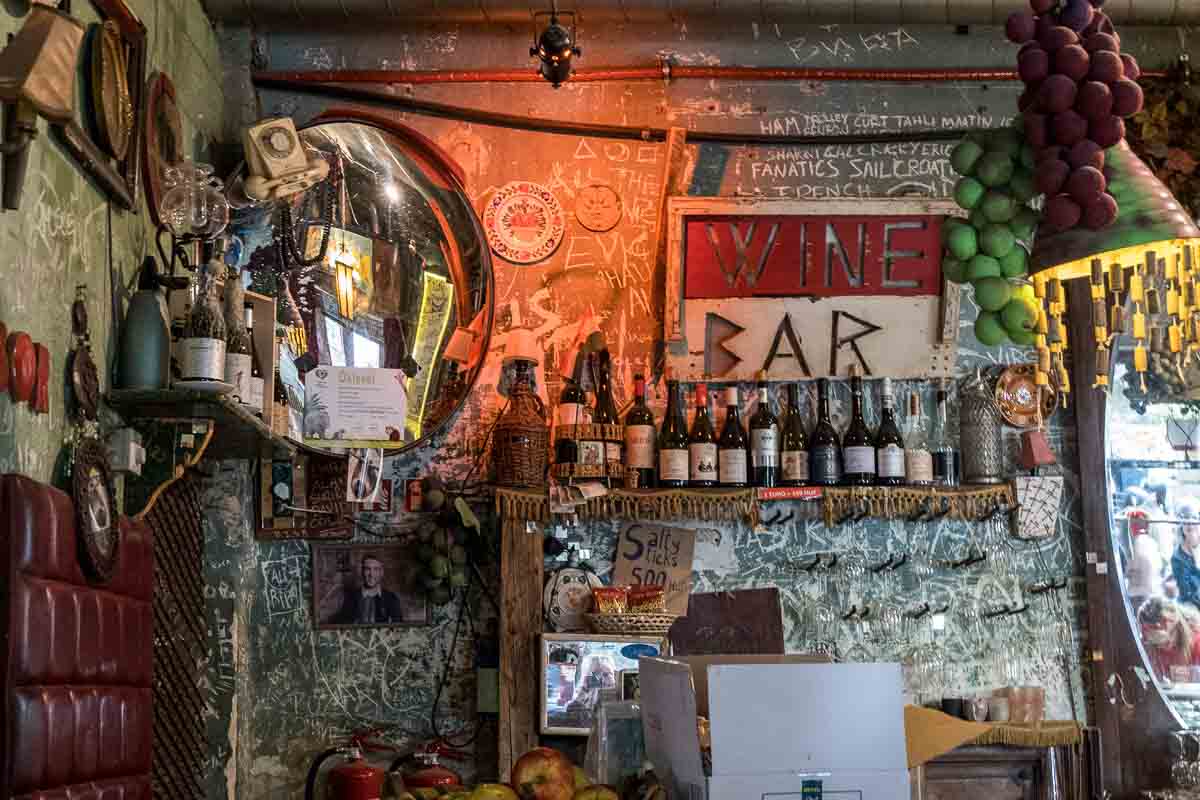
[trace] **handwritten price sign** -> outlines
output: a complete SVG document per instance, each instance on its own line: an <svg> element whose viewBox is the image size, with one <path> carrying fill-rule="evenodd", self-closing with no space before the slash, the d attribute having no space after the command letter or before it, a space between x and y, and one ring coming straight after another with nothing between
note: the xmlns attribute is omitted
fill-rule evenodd
<svg viewBox="0 0 1200 800"><path fill-rule="evenodd" d="M696 536L694 531L689 529L628 522L623 528L619 537L616 561L614 565L613 582L617 585L652 585L665 587L667 609L670 613L683 615L687 613Z"/></svg>

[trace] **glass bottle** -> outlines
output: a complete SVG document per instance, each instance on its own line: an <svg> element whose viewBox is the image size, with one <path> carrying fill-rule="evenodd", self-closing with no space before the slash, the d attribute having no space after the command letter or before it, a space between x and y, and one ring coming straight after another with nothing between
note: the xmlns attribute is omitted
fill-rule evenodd
<svg viewBox="0 0 1200 800"><path fill-rule="evenodd" d="M933 464L933 477L935 485L952 487L959 485L959 455L953 441L948 420L948 394L944 386L939 385L936 394L936 415L934 419L930 446Z"/></svg>
<svg viewBox="0 0 1200 800"><path fill-rule="evenodd" d="M896 486L905 484L905 459L904 442L895 418L895 404L891 377L882 379L881 392L882 408L879 427L876 433L876 453L877 485Z"/></svg>
<svg viewBox="0 0 1200 800"><path fill-rule="evenodd" d="M734 487L743 487L747 485L748 478L747 459L748 439L745 428L741 422L737 386L730 386L725 389L726 416L718 443L718 479L721 486Z"/></svg>
<svg viewBox="0 0 1200 800"><path fill-rule="evenodd" d="M560 400L556 410L557 427L579 425L585 423L586 395L580 386L571 378L566 378L564 387L560 395ZM555 463L578 463L582 461L580 454L580 444L574 437L564 436L560 433L555 444Z"/></svg>
<svg viewBox="0 0 1200 800"><path fill-rule="evenodd" d="M624 424L626 468L637 473L637 488L653 488L655 484L655 446L656 432L653 414L646 404L646 388L645 379L642 374L634 374L634 403L626 415Z"/></svg>
<svg viewBox="0 0 1200 800"><path fill-rule="evenodd" d="M756 409L750 420L752 486L769 488L777 485L779 478L779 421L771 409L768 386L765 380L760 379L757 385L758 401Z"/></svg>
<svg viewBox="0 0 1200 800"><path fill-rule="evenodd" d="M840 438L832 423L830 412L830 388L828 379L821 377L818 381L818 417L816 426L809 441L810 463L809 475L811 484L822 486L835 486L840 484L842 479L842 455Z"/></svg>
<svg viewBox="0 0 1200 800"><path fill-rule="evenodd" d="M863 380L858 374L851 374L852 417L842 441L843 465L843 485L873 485L876 479L875 440L865 420L863 410Z"/></svg>
<svg viewBox="0 0 1200 800"><path fill-rule="evenodd" d="M289 436L290 422L290 414L288 393L281 378L280 372L277 365L274 371L274 381L273 404L271 423L272 432L278 435Z"/></svg>
<svg viewBox="0 0 1200 800"><path fill-rule="evenodd" d="M658 462L659 466L658 485L662 488L682 488L689 485L689 439L680 386L676 380L667 380L668 404L658 442Z"/></svg>
<svg viewBox="0 0 1200 800"><path fill-rule="evenodd" d="M225 317L226 329L225 380L233 386L232 397L243 405L250 405L252 392L251 385L252 358L250 333L244 324L244 292L239 274L233 273L226 280L226 296Z"/></svg>
<svg viewBox="0 0 1200 800"><path fill-rule="evenodd" d="M695 388L695 405L696 409L689 438L689 486L697 488L707 488L715 486L717 479L718 447L707 403L707 385L699 382Z"/></svg>
<svg viewBox="0 0 1200 800"><path fill-rule="evenodd" d="M596 380L595 405L592 422L599 425L619 425L620 421L611 389L610 368L610 357L605 349L597 355L595 376ZM621 463L623 444L616 441L604 441L604 461Z"/></svg>
<svg viewBox="0 0 1200 800"><path fill-rule="evenodd" d="M934 481L932 456L929 449L928 433L923 411L920 393L914 390L910 395L904 435L905 449L905 467L907 483L920 486L932 485Z"/></svg>
<svg viewBox="0 0 1200 800"><path fill-rule="evenodd" d="M180 345L181 351L180 366L181 378L186 381L202 381L221 382L225 380L226 326L218 298L218 281L217 270L224 267L217 262L209 262L198 271L197 298L189 313Z"/></svg>
<svg viewBox="0 0 1200 800"><path fill-rule="evenodd" d="M799 404L799 386L792 382L787 389L788 403L787 416L783 426L782 445L782 462L781 479L782 485L791 487L808 485L809 479L809 442Z"/></svg>
<svg viewBox="0 0 1200 800"><path fill-rule="evenodd" d="M250 349L251 368L250 373L250 394L249 405L255 414L262 416L264 412L264 401L265 379L256 345L254 334L253 305L247 301L243 307L245 327L248 333Z"/></svg>

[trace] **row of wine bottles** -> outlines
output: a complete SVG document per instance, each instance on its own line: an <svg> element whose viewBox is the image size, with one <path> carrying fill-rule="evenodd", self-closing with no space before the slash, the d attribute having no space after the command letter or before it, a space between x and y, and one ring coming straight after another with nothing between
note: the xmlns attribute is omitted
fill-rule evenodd
<svg viewBox="0 0 1200 800"><path fill-rule="evenodd" d="M956 486L960 479L960 458L947 418L947 392L939 387L933 424L927 426L919 393L909 394L903 433L897 419L892 380L884 377L881 383L882 409L879 427L872 432L863 414L864 383L860 376L851 376L852 414L846 430L839 435L830 414L830 380L818 379L816 424L809 430L800 407L798 385L788 384L786 409L782 423L773 411L767 383L757 383L757 407L744 426L736 386L723 389L727 414L718 435L709 409L707 384L695 384L693 420L688 427L681 384L668 379L668 407L660 427L645 401L644 376L636 375L634 403L624 418L624 443L558 438L555 459L560 463L587 463L620 462L637 473L639 487L681 488L807 486L931 485ZM580 386L569 381L559 406L558 422L569 424L586 418L586 398ZM591 421L616 424L616 412L605 371L601 371Z"/></svg>

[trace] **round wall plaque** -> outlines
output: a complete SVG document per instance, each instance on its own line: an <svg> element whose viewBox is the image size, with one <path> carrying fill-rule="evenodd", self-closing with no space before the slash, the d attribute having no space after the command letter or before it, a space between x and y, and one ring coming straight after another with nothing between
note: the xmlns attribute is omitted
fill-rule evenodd
<svg viewBox="0 0 1200 800"><path fill-rule="evenodd" d="M565 217L561 205L550 191L535 183L518 181L509 183L497 191L485 208L483 222L487 237L493 252L508 261L519 264L531 264L545 259L555 251L561 242L565 229Z"/></svg>
<svg viewBox="0 0 1200 800"><path fill-rule="evenodd" d="M119 554L119 526L113 497L112 478L106 448L97 438L88 437L81 440L75 448L72 481L81 563L86 574L94 581L107 582L112 576Z"/></svg>
<svg viewBox="0 0 1200 800"><path fill-rule="evenodd" d="M584 228L594 232L606 232L613 229L621 220L622 208L620 197L612 187L602 184L592 184L581 189L577 197L575 210L577 219Z"/></svg>

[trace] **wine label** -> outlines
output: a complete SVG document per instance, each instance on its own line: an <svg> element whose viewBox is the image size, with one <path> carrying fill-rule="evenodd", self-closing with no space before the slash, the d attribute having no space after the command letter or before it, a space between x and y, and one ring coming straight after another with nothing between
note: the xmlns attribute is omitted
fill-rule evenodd
<svg viewBox="0 0 1200 800"><path fill-rule="evenodd" d="M838 449L832 445L821 445L813 449L810 454L811 480L826 483L840 481L842 474Z"/></svg>
<svg viewBox="0 0 1200 800"><path fill-rule="evenodd" d="M264 408L265 382L263 378L252 376L250 380L250 398L249 405L261 412Z"/></svg>
<svg viewBox="0 0 1200 800"><path fill-rule="evenodd" d="M209 338L187 338L180 341L180 367L183 379L188 380L200 379L218 381L224 381L226 341Z"/></svg>
<svg viewBox="0 0 1200 800"><path fill-rule="evenodd" d="M585 424L590 421L590 415L589 410L584 404L572 403L564 403L557 406L556 416L557 424L562 425L570 425Z"/></svg>
<svg viewBox="0 0 1200 800"><path fill-rule="evenodd" d="M578 442L578 463L598 466L603 464L606 459L606 452L605 443L601 441L588 440Z"/></svg>
<svg viewBox="0 0 1200 800"><path fill-rule="evenodd" d="M719 482L723 484L747 483L747 457L744 449L733 449L719 450Z"/></svg>
<svg viewBox="0 0 1200 800"><path fill-rule="evenodd" d="M751 429L752 458L754 467L779 467L778 442L778 428L774 425L765 429Z"/></svg>
<svg viewBox="0 0 1200 800"><path fill-rule="evenodd" d="M689 447L690 480L697 481L716 481L718 477L717 463L718 459L718 449L716 443L691 443Z"/></svg>
<svg viewBox="0 0 1200 800"><path fill-rule="evenodd" d="M640 469L651 469L654 465L654 453L655 431L653 425L630 425L625 427L625 450L627 466Z"/></svg>
<svg viewBox="0 0 1200 800"><path fill-rule="evenodd" d="M890 444L885 447L876 449L876 460L879 478L905 478L905 451L901 448L894 444Z"/></svg>
<svg viewBox="0 0 1200 800"><path fill-rule="evenodd" d="M685 481L689 479L689 450L660 450L659 455L659 481Z"/></svg>
<svg viewBox="0 0 1200 800"><path fill-rule="evenodd" d="M809 454L805 451L783 451L782 456L782 476L785 481L807 481L809 477Z"/></svg>
<svg viewBox="0 0 1200 800"><path fill-rule="evenodd" d="M905 454L905 467L907 478L911 483L931 483L934 479L932 454L926 449L906 449Z"/></svg>
<svg viewBox="0 0 1200 800"><path fill-rule="evenodd" d="M843 469L846 474L860 474L867 473L872 474L876 472L875 457L875 448L867 446L849 446L843 448Z"/></svg>
<svg viewBox="0 0 1200 800"><path fill-rule="evenodd" d="M225 381L234 386L233 394L240 402L249 404L252 392L250 383L252 367L250 354L227 353L225 357Z"/></svg>
<svg viewBox="0 0 1200 800"><path fill-rule="evenodd" d="M620 463L622 459L622 444L615 442L606 442L604 447L605 451L605 461L614 462Z"/></svg>

